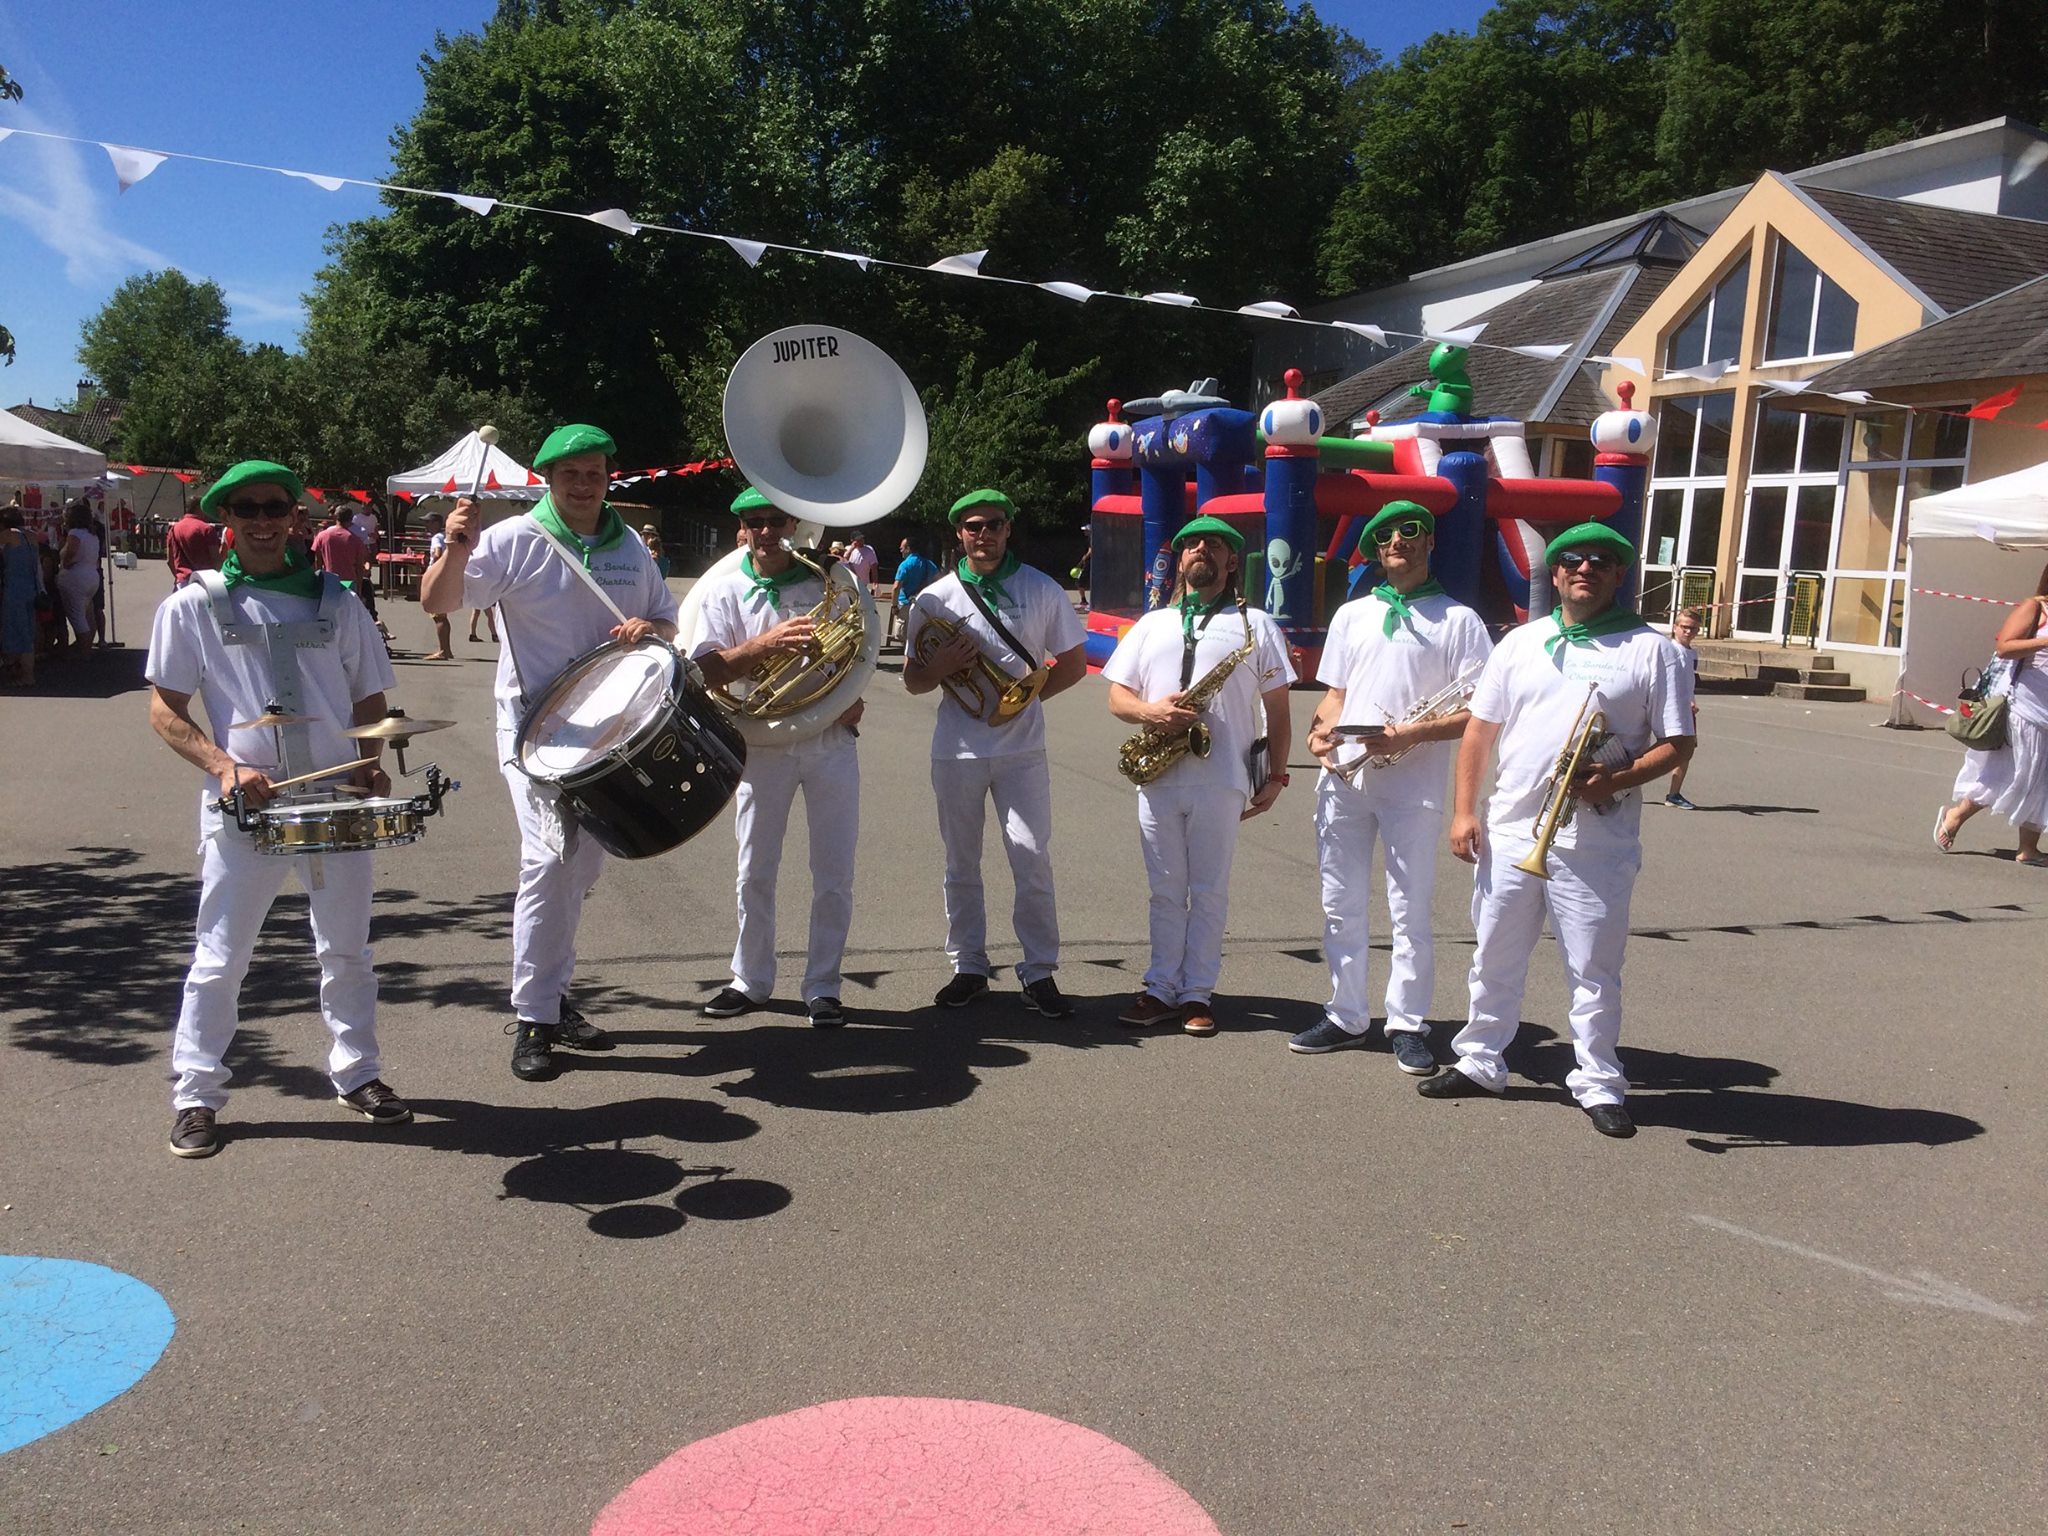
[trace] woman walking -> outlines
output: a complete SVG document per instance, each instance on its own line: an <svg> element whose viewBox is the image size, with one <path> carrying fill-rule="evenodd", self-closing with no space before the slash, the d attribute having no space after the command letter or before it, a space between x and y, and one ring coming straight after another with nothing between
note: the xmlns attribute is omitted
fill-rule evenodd
<svg viewBox="0 0 2048 1536"><path fill-rule="evenodd" d="M2048 826L2048 658L2048 567L2044 567L2035 595L2019 603L2000 629L1994 653L2015 666L2008 698L2006 764L1981 766L1975 785L1958 785L1961 804L1944 814L1936 829L1936 842L1945 848L1944 832L1952 843L1954 832L1983 801L2016 828L2018 839L2016 862L2029 867L2048 866L2040 845L2044 826Z"/></svg>
<svg viewBox="0 0 2048 1536"><path fill-rule="evenodd" d="M24 531L24 520L19 510L11 506L0 511L0 686L33 686L36 645L36 603L43 590L39 551Z"/></svg>
<svg viewBox="0 0 2048 1536"><path fill-rule="evenodd" d="M100 588L100 542L93 529L91 511L82 503L73 506L66 517L67 533L59 553L57 589L72 636L66 655L91 648L95 631L92 603Z"/></svg>

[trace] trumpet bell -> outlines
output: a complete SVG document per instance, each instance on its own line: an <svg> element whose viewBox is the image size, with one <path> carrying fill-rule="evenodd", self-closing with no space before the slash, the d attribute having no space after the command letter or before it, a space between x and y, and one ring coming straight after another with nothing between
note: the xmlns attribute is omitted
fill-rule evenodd
<svg viewBox="0 0 2048 1536"><path fill-rule="evenodd" d="M911 496L923 472L928 454L928 427L922 406L908 376L880 349L852 332L808 324L777 330L753 343L733 366L723 397L723 425L730 452L748 481L790 516L830 527L856 527L887 514Z"/></svg>

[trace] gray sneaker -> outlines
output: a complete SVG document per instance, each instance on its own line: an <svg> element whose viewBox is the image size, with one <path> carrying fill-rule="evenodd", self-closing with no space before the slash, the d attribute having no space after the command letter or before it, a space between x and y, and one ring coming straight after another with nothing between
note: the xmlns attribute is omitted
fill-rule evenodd
<svg viewBox="0 0 2048 1536"><path fill-rule="evenodd" d="M215 1112L209 1108L194 1106L178 1109L169 1141L169 1150L177 1157L191 1159L213 1156L220 1148Z"/></svg>
<svg viewBox="0 0 2048 1536"><path fill-rule="evenodd" d="M1438 1069L1438 1064L1429 1046L1426 1034L1421 1032L1388 1030L1387 1035L1388 1048L1401 1072L1423 1077L1433 1075Z"/></svg>
<svg viewBox="0 0 2048 1536"><path fill-rule="evenodd" d="M1326 1016L1313 1026L1292 1036L1288 1042L1289 1050L1303 1054L1320 1054L1357 1046L1364 1036L1351 1033Z"/></svg>

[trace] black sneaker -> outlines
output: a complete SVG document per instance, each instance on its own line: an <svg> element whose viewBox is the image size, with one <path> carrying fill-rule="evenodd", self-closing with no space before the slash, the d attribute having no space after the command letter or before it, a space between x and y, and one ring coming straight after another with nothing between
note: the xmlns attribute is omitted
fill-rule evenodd
<svg viewBox="0 0 2048 1536"><path fill-rule="evenodd" d="M736 988L728 986L703 1005L700 1010L704 1016L715 1018L733 1017L757 1010L761 1005Z"/></svg>
<svg viewBox="0 0 2048 1536"><path fill-rule="evenodd" d="M380 1078L370 1082L349 1093L337 1096L337 1101L360 1114L376 1125L394 1125L412 1121L413 1111Z"/></svg>
<svg viewBox="0 0 2048 1536"><path fill-rule="evenodd" d="M1072 1003L1061 994L1053 978L1049 976L1023 986L1022 999L1025 1007L1048 1018L1061 1019L1073 1017L1075 1011Z"/></svg>
<svg viewBox="0 0 2048 1536"><path fill-rule="evenodd" d="M550 1033L553 1044L591 1051L607 1051L613 1049L613 1042L605 1031L591 1023L564 997L561 1002L559 1020Z"/></svg>
<svg viewBox="0 0 2048 1536"><path fill-rule="evenodd" d="M848 1021L839 999L832 997L819 997L810 1000L806 1006L811 1026L818 1029L833 1029L845 1026Z"/></svg>
<svg viewBox="0 0 2048 1536"><path fill-rule="evenodd" d="M1437 1072L1438 1064L1430 1048L1425 1033L1387 1030L1386 1035L1389 1048L1400 1071L1425 1078Z"/></svg>
<svg viewBox="0 0 2048 1536"><path fill-rule="evenodd" d="M1416 1092L1425 1097L1445 1099L1478 1097L1483 1098L1501 1098L1501 1094L1485 1087L1460 1070L1453 1069L1437 1073L1418 1082Z"/></svg>
<svg viewBox="0 0 2048 1536"><path fill-rule="evenodd" d="M204 1107L195 1106L177 1110L168 1146L171 1153L179 1158L196 1159L214 1155L220 1148L215 1111Z"/></svg>
<svg viewBox="0 0 2048 1536"><path fill-rule="evenodd" d="M516 1019L506 1026L506 1032L516 1036L511 1059L511 1070L516 1077L526 1081L541 1081L553 1078L557 1072L552 1059L549 1026L533 1021Z"/></svg>
<svg viewBox="0 0 2048 1536"><path fill-rule="evenodd" d="M935 996L934 1002L940 1006L952 1008L962 1007L986 994L989 989L989 978L983 974L961 972L955 975Z"/></svg>
<svg viewBox="0 0 2048 1536"><path fill-rule="evenodd" d="M1583 1107L1595 1130L1604 1136L1617 1139L1628 1139L1636 1134L1635 1123L1621 1104L1600 1104Z"/></svg>

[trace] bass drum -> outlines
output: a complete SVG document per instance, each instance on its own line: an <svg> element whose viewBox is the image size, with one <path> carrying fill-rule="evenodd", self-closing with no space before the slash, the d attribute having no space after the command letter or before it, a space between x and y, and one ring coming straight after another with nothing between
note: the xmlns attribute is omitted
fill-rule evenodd
<svg viewBox="0 0 2048 1536"><path fill-rule="evenodd" d="M857 582L844 562L827 567L828 580L855 591L863 616L862 645L848 667L845 677L824 695L803 708L773 719L751 718L720 710L750 746L786 746L818 735L863 694L876 669L883 636L879 615L866 583ZM686 656L694 652L701 640L703 623L703 593L714 580L739 571L745 550L733 550L710 567L680 600L678 616L678 647ZM799 525L799 535L816 525Z"/></svg>
<svg viewBox="0 0 2048 1536"><path fill-rule="evenodd" d="M738 787L746 761L746 745L674 649L661 640L648 639L631 646L611 641L571 663L530 708L515 739L513 765L537 783L555 788L581 827L613 855L630 860L651 857L680 846L717 818Z"/></svg>

